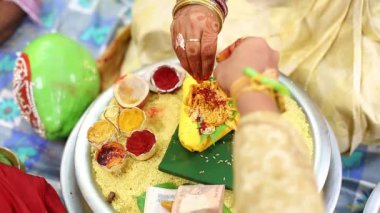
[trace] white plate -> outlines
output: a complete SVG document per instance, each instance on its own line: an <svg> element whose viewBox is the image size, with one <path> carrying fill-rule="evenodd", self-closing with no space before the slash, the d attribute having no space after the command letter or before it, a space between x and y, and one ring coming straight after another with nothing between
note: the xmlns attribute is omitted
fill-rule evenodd
<svg viewBox="0 0 380 213"><path fill-rule="evenodd" d="M61 162L60 177L62 193L66 208L68 212L74 212L78 213L91 212L91 211L84 199L78 187L75 175L74 166L74 157L75 145L80 127L84 119L84 117L87 115L88 109L82 116L72 131L66 143Z"/></svg>
<svg viewBox="0 0 380 213"><path fill-rule="evenodd" d="M328 128L331 146L331 161L328 174L323 190L324 197L325 209L327 213L333 213L335 208L337 204L340 193L342 182L342 165L341 160L340 153L335 135L332 129L328 123L326 119L325 121Z"/></svg>
<svg viewBox="0 0 380 213"><path fill-rule="evenodd" d="M113 96L112 88L110 88L96 99L83 121L83 123L79 131L75 148L75 170L76 176L80 190L91 209L97 212L112 212L112 208L104 199L97 187L97 185L92 177L90 153L90 146L87 140L87 131L98 119L103 110L107 105ZM331 151L330 140L329 130L325 122L323 117L305 93L287 78L285 76L281 76L279 80L289 88L294 98L304 111L310 124L314 143L314 172L316 177L318 188L321 191L325 183L330 165ZM150 72L160 65L167 64L174 66L178 66L175 60L161 62L144 68L137 73L145 77L150 75Z"/></svg>
<svg viewBox="0 0 380 213"><path fill-rule="evenodd" d="M380 211L380 184L378 184L374 190L372 192L365 206L363 213L379 213Z"/></svg>

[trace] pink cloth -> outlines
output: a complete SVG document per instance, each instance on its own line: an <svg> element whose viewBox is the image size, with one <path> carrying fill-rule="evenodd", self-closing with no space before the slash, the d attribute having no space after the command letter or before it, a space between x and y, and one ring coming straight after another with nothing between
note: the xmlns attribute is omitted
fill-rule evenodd
<svg viewBox="0 0 380 213"><path fill-rule="evenodd" d="M13 2L17 4L32 20L38 23L40 23L39 15L40 11L40 0L5 0L8 1Z"/></svg>

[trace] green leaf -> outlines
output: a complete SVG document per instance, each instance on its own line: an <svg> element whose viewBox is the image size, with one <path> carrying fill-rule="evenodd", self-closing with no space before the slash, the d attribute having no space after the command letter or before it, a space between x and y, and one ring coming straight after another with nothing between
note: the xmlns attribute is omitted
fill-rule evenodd
<svg viewBox="0 0 380 213"><path fill-rule="evenodd" d="M176 176L182 177L192 182L208 184L224 184L228 190L233 188L233 172L232 165L228 165L227 163L218 163L219 160L228 160L228 162L232 162L232 156L231 158L233 133L232 131L220 139L220 143L215 143L213 147L208 149L201 153L197 152L190 152L181 145L178 135L178 128L173 136L165 154L159 166L160 171ZM202 170L206 171L206 175L199 175ZM218 157L214 161L213 156ZM209 159L209 162L205 162Z"/></svg>
<svg viewBox="0 0 380 213"><path fill-rule="evenodd" d="M1 153L0 154L0 163L1 163L11 166L13 165L11 161L4 155Z"/></svg>
<svg viewBox="0 0 380 213"><path fill-rule="evenodd" d="M232 107L235 106L235 102L233 100L229 100L228 103L228 105Z"/></svg>
<svg viewBox="0 0 380 213"><path fill-rule="evenodd" d="M233 212L229 209L231 208L228 208L224 203L223 209L223 213L231 213Z"/></svg>
<svg viewBox="0 0 380 213"><path fill-rule="evenodd" d="M145 212L144 211L144 207L146 195L146 192L145 192L140 195L141 196L136 197L137 205L141 213Z"/></svg>
<svg viewBox="0 0 380 213"><path fill-rule="evenodd" d="M146 192L143 192L141 195L136 197L136 201L139 209L141 213L145 212L144 211L144 208L146 196ZM169 183L163 183L155 185L153 186L156 187L167 189L176 189L179 187L173 183L167 182Z"/></svg>
<svg viewBox="0 0 380 213"><path fill-rule="evenodd" d="M167 189L176 189L179 187L173 183L167 182L169 183L165 183L154 185L154 187L157 187Z"/></svg>

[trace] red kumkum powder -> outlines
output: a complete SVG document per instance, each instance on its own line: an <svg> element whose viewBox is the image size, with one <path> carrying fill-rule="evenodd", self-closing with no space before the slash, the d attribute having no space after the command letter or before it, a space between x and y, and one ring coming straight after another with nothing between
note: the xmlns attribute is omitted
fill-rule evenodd
<svg viewBox="0 0 380 213"><path fill-rule="evenodd" d="M153 75L153 80L155 84L159 89L164 90L168 90L172 89L178 84L179 80L177 73L174 68L167 66L164 65L157 68L157 69Z"/></svg>
<svg viewBox="0 0 380 213"><path fill-rule="evenodd" d="M223 99L217 95L216 91L209 89L211 88L205 87L207 88L196 88L193 93L193 98L198 94L202 95L207 102L205 104L211 108L211 109L226 105L227 101Z"/></svg>
<svg viewBox="0 0 380 213"><path fill-rule="evenodd" d="M147 130L142 130L144 131L137 131L133 132L131 136L127 138L127 141L126 146L128 151L136 156L149 152L152 148L155 143L156 143L156 139L154 134Z"/></svg>

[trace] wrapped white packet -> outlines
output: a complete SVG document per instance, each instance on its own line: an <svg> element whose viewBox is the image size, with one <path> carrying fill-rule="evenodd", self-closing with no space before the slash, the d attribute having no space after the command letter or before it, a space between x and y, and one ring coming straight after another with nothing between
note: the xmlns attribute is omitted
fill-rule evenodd
<svg viewBox="0 0 380 213"><path fill-rule="evenodd" d="M164 208L161 204L162 201L174 201L177 190L178 189L167 189L156 187L149 187L146 193L146 197L144 207L144 213L170 213L169 211Z"/></svg>
<svg viewBox="0 0 380 213"><path fill-rule="evenodd" d="M223 185L183 185L178 188L173 205L171 213L221 213L223 210L223 202L224 198L225 186Z"/></svg>

